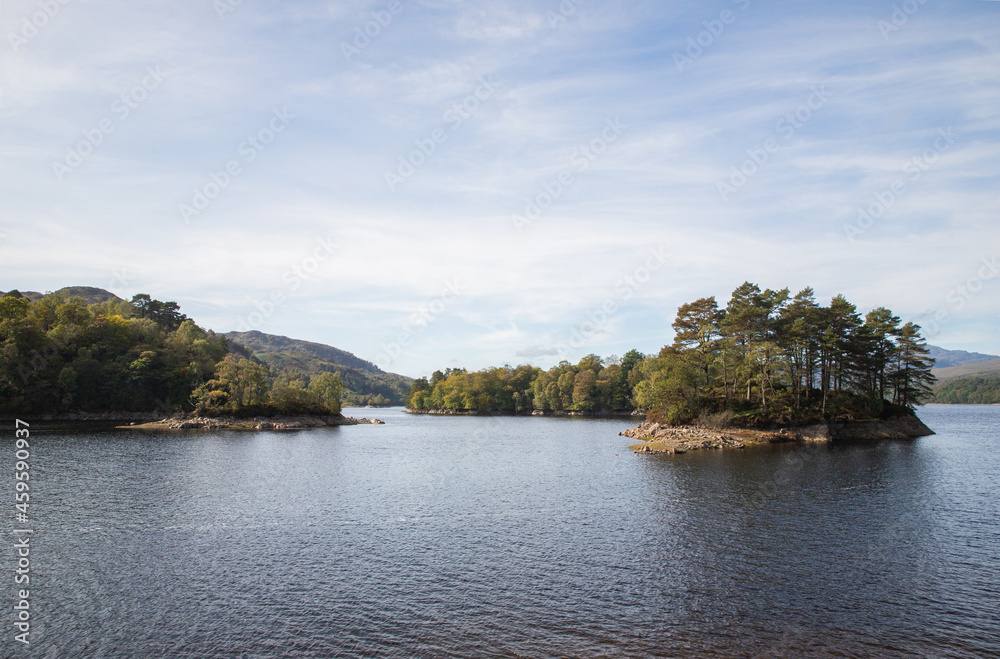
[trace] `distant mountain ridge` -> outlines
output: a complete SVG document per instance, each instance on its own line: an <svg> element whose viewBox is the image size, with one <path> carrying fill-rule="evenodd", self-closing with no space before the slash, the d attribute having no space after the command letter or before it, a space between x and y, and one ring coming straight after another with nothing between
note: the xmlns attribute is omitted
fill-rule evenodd
<svg viewBox="0 0 1000 659"><path fill-rule="evenodd" d="M987 362L1000 359L1000 356L956 350L949 350L936 346L928 345L929 356L935 359L935 369L942 369L972 364Z"/></svg>
<svg viewBox="0 0 1000 659"><path fill-rule="evenodd" d="M992 377L1000 377L1000 356L956 350L948 350L935 346L928 345L929 356L936 358L933 374L939 379L938 391L943 385L962 379L979 376Z"/></svg>
<svg viewBox="0 0 1000 659"><path fill-rule="evenodd" d="M934 369L933 373L937 376L940 382L946 382L961 378L965 378L975 376L1000 376L1000 358L988 361L971 363L939 369Z"/></svg>

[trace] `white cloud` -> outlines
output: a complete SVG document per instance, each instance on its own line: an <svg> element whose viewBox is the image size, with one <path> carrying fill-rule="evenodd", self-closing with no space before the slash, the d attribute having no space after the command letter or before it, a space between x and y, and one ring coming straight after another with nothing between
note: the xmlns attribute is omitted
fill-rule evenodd
<svg viewBox="0 0 1000 659"><path fill-rule="evenodd" d="M349 64L338 47L384 3L296 2L270 8L246 2L221 20L205 2L135 3L95 0L70 4L19 52L0 45L0 228L5 287L48 290L71 284L107 285L114 272L129 271L133 288L178 301L203 324L225 331L273 289L319 238L335 235L344 247L294 291L262 330L328 342L370 358L450 276L468 279L469 289L397 366L415 376L456 361L472 367L545 355L634 269L648 246L667 245L672 260L581 351L620 352L633 340L649 351L670 340L669 324L679 303L713 293L721 299L746 278L771 287L814 285L821 299L843 292L862 308L884 304L905 315L931 310L997 239L1000 109L1000 47L991 4L926 7L887 42L877 30L878 12L859 2L827 6L752 6L683 73L671 58L715 11L698 4L579 5L579 11L554 28L545 19L548 4L431 1L410 4ZM262 129L274 107L287 107L297 118L190 225L179 221L177 206L237 154L240 142ZM158 63L170 77L61 184L51 165L108 113L115 99ZM845 239L843 227L948 125L961 136L855 244ZM570 157L615 116L628 128L522 235L510 219L571 163ZM937 341L986 352L998 351L990 326L1000 319L997 297L984 295L955 316ZM781 146L729 201L721 200L716 185L771 136ZM448 137L395 193L385 184L385 173L437 128ZM776 132L777 121L806 102L812 87L825 83L833 96L789 137ZM457 128L448 125L443 113L473 92L484 74L503 83ZM11 26L37 5L27 0L3 4L0 15Z"/></svg>

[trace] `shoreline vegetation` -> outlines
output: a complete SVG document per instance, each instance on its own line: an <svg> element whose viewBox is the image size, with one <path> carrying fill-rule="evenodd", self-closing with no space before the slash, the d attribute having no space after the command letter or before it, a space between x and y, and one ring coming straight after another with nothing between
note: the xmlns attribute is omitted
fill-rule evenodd
<svg viewBox="0 0 1000 659"><path fill-rule="evenodd" d="M653 356L632 350L622 358L588 355L575 365L565 361L546 371L529 365L494 367L475 372L454 368L415 380L407 396L407 410L413 413L505 415L546 415L645 414L647 421L626 435L653 443L636 446L644 452L690 450L697 448L734 447L778 441L830 441L849 438L910 438L933 434L916 416L915 408L929 399L935 379L931 371L934 362L916 323L904 323L888 309L880 306L863 316L840 294L826 306L816 303L813 289L807 287L792 297L788 288L776 291L746 282L734 290L726 307L720 307L713 296L679 306L673 326L675 341Z"/></svg>
<svg viewBox="0 0 1000 659"><path fill-rule="evenodd" d="M645 417L646 421L629 436L656 442L670 435L674 441L730 445L782 440L822 424L830 440L852 434L845 427L866 428L875 436L919 436L931 432L916 419L915 408L931 397L933 361L917 324L905 323L882 306L863 316L840 294L826 306L818 304L810 287L792 296L787 288L775 292L745 281L722 308L712 296L681 305L673 323L674 341L652 356L631 350L622 357L587 355L574 365L565 360L547 370L525 364L479 370L449 369L412 381L404 401L408 413L443 415L515 415L610 418ZM0 416L23 415L71 421L129 421L129 427L284 428L371 422L341 416L346 389L339 372L303 372L287 366L306 362L273 357L268 362L243 345L193 323L174 302L162 302L140 293L127 302L101 289L78 288L29 298L13 290L0 298ZM252 335L279 356L291 339ZM336 354L309 343L318 360Z"/></svg>
<svg viewBox="0 0 1000 659"><path fill-rule="evenodd" d="M304 423L280 419L313 417L319 420L339 417L346 390L339 372L303 372L277 364L271 366L246 347L212 331L201 328L179 310L177 303L159 301L140 293L127 302L101 289L78 288L30 299L13 290L0 297L0 414L80 420L135 416L148 420L177 418L217 420L210 423L242 426L250 422L220 419L275 419L259 423Z"/></svg>
<svg viewBox="0 0 1000 659"><path fill-rule="evenodd" d="M935 388L934 395L930 402L937 404L964 404L993 405L1000 404L1000 373L967 376L944 382Z"/></svg>

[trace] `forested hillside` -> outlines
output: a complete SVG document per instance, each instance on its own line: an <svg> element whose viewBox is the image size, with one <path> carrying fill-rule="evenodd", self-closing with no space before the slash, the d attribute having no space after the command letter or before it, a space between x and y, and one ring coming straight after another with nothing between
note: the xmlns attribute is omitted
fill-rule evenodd
<svg viewBox="0 0 1000 659"><path fill-rule="evenodd" d="M226 337L253 350L254 354L275 371L290 370L312 375L323 373L338 373L344 384L343 404L350 406L371 406L403 405L406 393L413 379L383 371L375 365L348 352L327 345L258 332L227 332Z"/></svg>
<svg viewBox="0 0 1000 659"><path fill-rule="evenodd" d="M339 413L343 385L335 374L325 373L314 375L267 368L248 351L211 332L203 329L181 313L176 303L159 301L140 293L128 303L113 296L92 305L86 299L57 292L32 301L13 290L0 298L0 412L11 414L54 413L79 411L102 412L196 411L209 414Z"/></svg>
<svg viewBox="0 0 1000 659"><path fill-rule="evenodd" d="M944 382L935 387L931 402L941 404L1000 404L1000 374L962 378Z"/></svg>

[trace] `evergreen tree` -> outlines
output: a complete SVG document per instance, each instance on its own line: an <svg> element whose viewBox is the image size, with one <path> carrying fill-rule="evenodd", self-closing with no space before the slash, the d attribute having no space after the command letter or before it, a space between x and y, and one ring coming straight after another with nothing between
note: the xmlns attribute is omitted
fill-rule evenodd
<svg viewBox="0 0 1000 659"><path fill-rule="evenodd" d="M720 329L719 324L723 317L713 296L682 305L678 310L676 318L672 326L675 332L674 347L680 351L693 357L693 364L703 373L705 386L711 386L711 369Z"/></svg>
<svg viewBox="0 0 1000 659"><path fill-rule="evenodd" d="M900 318L884 307L878 307L867 314L862 328L863 332L862 342L859 346L864 358L863 362L870 377L865 384L877 393L880 400L885 398L887 379L896 351L896 343L900 335Z"/></svg>
<svg viewBox="0 0 1000 659"><path fill-rule="evenodd" d="M934 360L928 357L926 342L920 335L920 327L909 321L899 330L898 343L896 350L896 370L891 376L895 389L894 402L912 409L931 397L933 386L937 380L932 371Z"/></svg>

